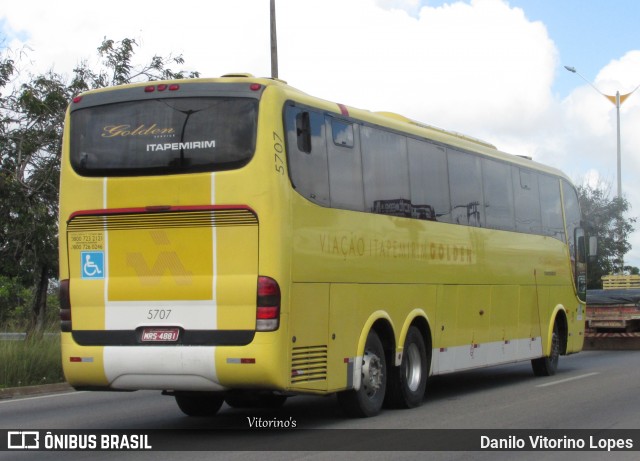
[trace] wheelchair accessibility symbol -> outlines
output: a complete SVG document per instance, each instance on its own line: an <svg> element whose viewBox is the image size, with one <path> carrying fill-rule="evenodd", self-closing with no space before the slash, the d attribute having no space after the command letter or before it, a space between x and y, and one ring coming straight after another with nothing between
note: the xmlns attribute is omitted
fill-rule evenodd
<svg viewBox="0 0 640 461"><path fill-rule="evenodd" d="M82 279L104 279L104 252L100 251L89 251L81 253Z"/></svg>

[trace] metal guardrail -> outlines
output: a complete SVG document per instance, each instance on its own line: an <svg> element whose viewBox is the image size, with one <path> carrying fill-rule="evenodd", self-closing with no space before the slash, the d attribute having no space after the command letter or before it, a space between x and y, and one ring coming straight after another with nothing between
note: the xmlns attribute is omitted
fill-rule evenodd
<svg viewBox="0 0 640 461"><path fill-rule="evenodd" d="M26 337L26 333L0 333L0 340L24 340Z"/></svg>
<svg viewBox="0 0 640 461"><path fill-rule="evenodd" d="M10 340L17 341L26 340L26 333L14 332L0 332L0 341L5 341ZM59 333L49 332L44 334L44 336L49 337L54 337L60 334Z"/></svg>

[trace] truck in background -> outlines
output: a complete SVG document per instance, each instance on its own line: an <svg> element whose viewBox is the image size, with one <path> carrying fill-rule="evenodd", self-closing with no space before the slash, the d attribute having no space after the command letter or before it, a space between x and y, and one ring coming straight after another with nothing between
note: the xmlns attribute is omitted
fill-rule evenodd
<svg viewBox="0 0 640 461"><path fill-rule="evenodd" d="M640 349L640 275L609 275L603 277L603 290L587 290L586 323L584 348L588 350L607 349L623 350L632 349Z"/></svg>

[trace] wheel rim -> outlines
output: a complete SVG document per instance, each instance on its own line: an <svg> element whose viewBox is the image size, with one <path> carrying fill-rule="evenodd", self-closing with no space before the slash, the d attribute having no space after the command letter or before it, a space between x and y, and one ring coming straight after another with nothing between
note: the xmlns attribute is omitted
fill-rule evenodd
<svg viewBox="0 0 640 461"><path fill-rule="evenodd" d="M383 373L382 372L382 363L379 357L375 354L366 350L363 360L362 374L363 380L362 384L365 392L368 397L373 397L380 388L382 384Z"/></svg>
<svg viewBox="0 0 640 461"><path fill-rule="evenodd" d="M413 393L419 388L422 377L422 363L418 346L414 343L412 343L406 352L405 375L407 386Z"/></svg>

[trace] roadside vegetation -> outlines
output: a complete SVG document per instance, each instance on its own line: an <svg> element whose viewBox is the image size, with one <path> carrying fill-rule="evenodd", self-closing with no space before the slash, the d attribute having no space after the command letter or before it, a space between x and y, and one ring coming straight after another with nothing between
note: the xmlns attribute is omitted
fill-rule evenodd
<svg viewBox="0 0 640 461"><path fill-rule="evenodd" d="M60 353L60 332L52 332L48 334L31 335L26 340L6 340L0 341L0 389L14 387L59 383L64 381Z"/></svg>
<svg viewBox="0 0 640 461"><path fill-rule="evenodd" d="M0 340L0 389L15 387L57 383L64 382L60 353L60 332L58 316L58 305L57 294L53 292L57 287L52 286L48 295L48 301L49 309L42 329L23 338ZM26 333L31 323L29 306L32 294L29 290L20 290L21 297L13 299L16 306L0 325L0 333ZM0 298L3 292L0 288Z"/></svg>

